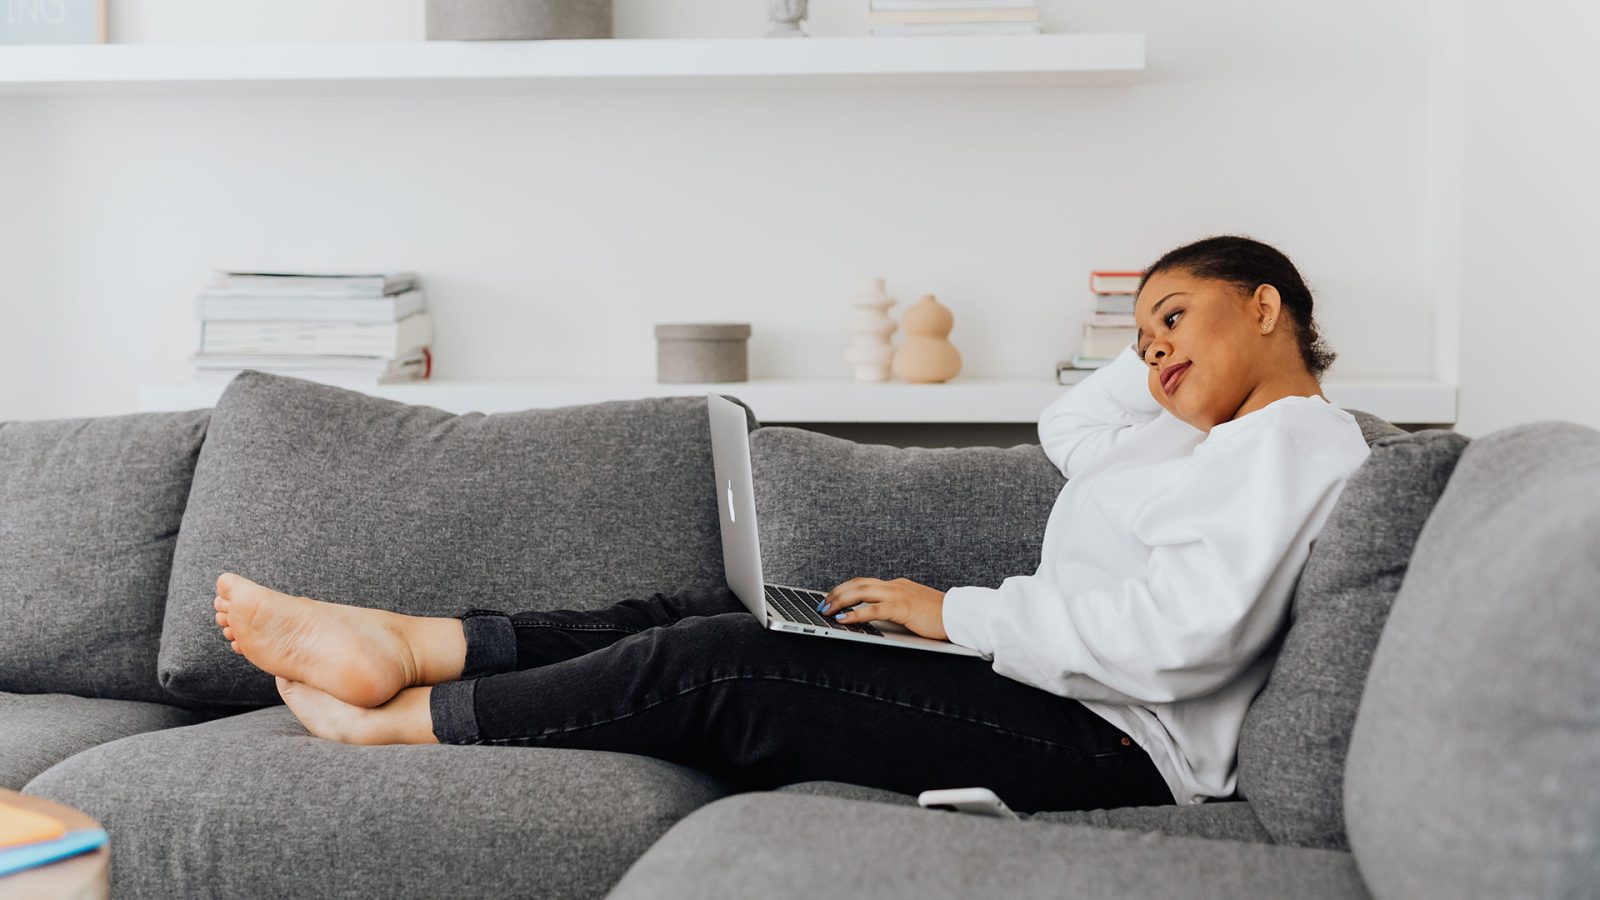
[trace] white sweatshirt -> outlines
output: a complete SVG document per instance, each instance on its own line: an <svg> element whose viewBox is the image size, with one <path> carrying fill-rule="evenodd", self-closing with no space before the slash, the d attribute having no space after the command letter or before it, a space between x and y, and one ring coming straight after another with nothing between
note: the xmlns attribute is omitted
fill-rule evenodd
<svg viewBox="0 0 1600 900"><path fill-rule="evenodd" d="M1125 732L1148 753L1180 804L1234 794L1238 735L1249 704L1265 682L1273 658L1266 652L1286 620L1292 591L1315 539L1347 479L1370 453L1354 416L1319 397L1290 396L1203 433L1167 412L1148 391L1147 367L1129 347L1107 366L1069 389L1040 415L1039 432L1044 453L1068 478L1050 513L1037 573L1006 578L998 588L956 587L946 592L942 619L951 641L983 652L998 674L1074 699Z"/></svg>

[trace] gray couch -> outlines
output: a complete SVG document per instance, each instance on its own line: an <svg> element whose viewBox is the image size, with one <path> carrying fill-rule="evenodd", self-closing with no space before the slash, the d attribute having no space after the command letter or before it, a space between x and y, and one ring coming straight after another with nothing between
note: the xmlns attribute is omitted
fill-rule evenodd
<svg viewBox="0 0 1600 900"><path fill-rule="evenodd" d="M1600 433L1560 421L1521 426L1472 440L1442 430L1408 433L1356 411L1374 453L1345 489L1301 576L1273 672L1240 737L1240 797L1196 806L1045 812L1009 822L918 809L910 796L831 781L742 794L708 774L632 754L476 746L347 746L311 737L277 700L271 680L229 650L212 623L211 582L225 568L295 593L413 613L598 606L631 594L722 583L704 400L673 397L489 416L460 416L253 372L235 379L213 411L0 425L0 786L74 805L101 820L112 836L114 897L507 896L589 897L1038 896L1456 897L1597 896L1600 883ZM771 579L826 586L856 575L911 578L931 585L987 584L1034 569L1048 510L1063 481L1036 446L926 450L864 445L790 428L762 427L749 415L767 570Z"/></svg>

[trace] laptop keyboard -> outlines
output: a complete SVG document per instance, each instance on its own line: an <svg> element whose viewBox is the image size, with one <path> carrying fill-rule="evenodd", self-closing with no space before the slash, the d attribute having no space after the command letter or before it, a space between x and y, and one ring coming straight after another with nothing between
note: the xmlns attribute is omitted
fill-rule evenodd
<svg viewBox="0 0 1600 900"><path fill-rule="evenodd" d="M765 588L767 599L793 622L877 636L882 636L882 632L869 623L857 624L842 623L825 617L816 611L817 604L826 597L826 593L799 590L767 584Z"/></svg>

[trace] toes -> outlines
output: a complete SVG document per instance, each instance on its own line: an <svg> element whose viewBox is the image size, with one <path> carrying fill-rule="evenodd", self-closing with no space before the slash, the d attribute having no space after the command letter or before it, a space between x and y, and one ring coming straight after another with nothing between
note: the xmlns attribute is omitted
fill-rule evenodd
<svg viewBox="0 0 1600 900"><path fill-rule="evenodd" d="M224 627L223 632L224 637L231 642L236 642L234 634L231 627Z"/></svg>
<svg viewBox="0 0 1600 900"><path fill-rule="evenodd" d="M236 653L242 653L236 640L230 642L231 649Z"/></svg>
<svg viewBox="0 0 1600 900"><path fill-rule="evenodd" d="M214 597L213 608L220 612L227 612L230 606L230 601L219 595Z"/></svg>
<svg viewBox="0 0 1600 900"><path fill-rule="evenodd" d="M219 575L216 584L216 591L219 596L225 598L229 595L239 578L236 574L226 572Z"/></svg>
<svg viewBox="0 0 1600 900"><path fill-rule="evenodd" d="M228 625L228 618L223 612L217 612L214 617L217 625L220 626L224 626Z"/></svg>

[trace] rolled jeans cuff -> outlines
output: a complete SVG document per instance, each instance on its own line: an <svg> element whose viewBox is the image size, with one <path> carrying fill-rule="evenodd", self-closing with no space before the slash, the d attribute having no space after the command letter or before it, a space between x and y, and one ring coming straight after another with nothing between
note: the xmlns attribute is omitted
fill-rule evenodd
<svg viewBox="0 0 1600 900"><path fill-rule="evenodd" d="M497 611L473 609L461 615L466 647L465 661L461 681L514 670L517 662L517 646L515 630L509 617Z"/></svg>
<svg viewBox="0 0 1600 900"><path fill-rule="evenodd" d="M459 680L433 685L429 702L434 736L442 743L475 743L480 739L475 707L475 696L478 677L515 670L517 651L515 630L509 617L496 611L473 609L461 615L466 651L462 675Z"/></svg>
<svg viewBox="0 0 1600 900"><path fill-rule="evenodd" d="M478 743L480 737L475 708L475 694L478 681L474 680L446 682L433 686L429 699L431 720L434 736L442 744Z"/></svg>

